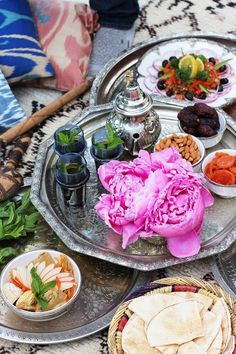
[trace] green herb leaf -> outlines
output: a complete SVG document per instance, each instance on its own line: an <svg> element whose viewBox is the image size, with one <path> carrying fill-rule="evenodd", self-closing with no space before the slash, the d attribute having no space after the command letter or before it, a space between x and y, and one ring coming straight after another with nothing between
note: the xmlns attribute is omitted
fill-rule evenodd
<svg viewBox="0 0 236 354"><path fill-rule="evenodd" d="M199 55L197 56L203 63L207 61L207 58L203 55Z"/></svg>
<svg viewBox="0 0 236 354"><path fill-rule="evenodd" d="M48 282L44 284L42 289L41 292L42 294L46 293L49 289L54 288L56 285L56 281L51 281L49 282Z"/></svg>
<svg viewBox="0 0 236 354"><path fill-rule="evenodd" d="M31 285L32 291L36 294L40 294L42 291L44 285L40 277L37 272L35 267L32 267L30 273L31 273L32 281Z"/></svg>
<svg viewBox="0 0 236 354"><path fill-rule="evenodd" d="M67 174L68 172L67 173L67 168L65 164L61 163L57 163L57 167L61 170L62 173Z"/></svg>
<svg viewBox="0 0 236 354"><path fill-rule="evenodd" d="M192 81L191 77L190 79L191 73L191 68L187 68L185 69L181 69L183 70L177 69L176 72L175 76L177 80L181 80L185 82L186 83L191 83Z"/></svg>
<svg viewBox="0 0 236 354"><path fill-rule="evenodd" d="M199 88L206 93L209 94L209 90L204 86L205 85L199 84Z"/></svg>
<svg viewBox="0 0 236 354"><path fill-rule="evenodd" d="M176 69L178 68L179 64L179 59L176 58L176 59L171 60L170 67Z"/></svg>
<svg viewBox="0 0 236 354"><path fill-rule="evenodd" d="M0 264L4 264L7 258L8 259L10 257L16 256L17 255L17 251L14 248L10 247L7 247L0 249Z"/></svg>
<svg viewBox="0 0 236 354"><path fill-rule="evenodd" d="M198 72L196 76L196 79L199 80L203 81L207 81L209 77L209 70L203 70L199 72Z"/></svg>
<svg viewBox="0 0 236 354"><path fill-rule="evenodd" d="M170 72L160 77L159 79L165 79L170 77L174 75L172 74L174 73Z"/></svg>
<svg viewBox="0 0 236 354"><path fill-rule="evenodd" d="M218 63L213 66L213 68L217 70L221 67L226 64L234 58L230 58L230 59L225 60Z"/></svg>
<svg viewBox="0 0 236 354"><path fill-rule="evenodd" d="M56 138L61 145L68 145L74 143L78 138L78 134L81 133L81 129L79 128L75 130L63 130L59 132L56 134Z"/></svg>
<svg viewBox="0 0 236 354"><path fill-rule="evenodd" d="M40 306L42 310L46 310L48 307L48 301L42 296L44 295L36 294L35 297L37 302Z"/></svg>

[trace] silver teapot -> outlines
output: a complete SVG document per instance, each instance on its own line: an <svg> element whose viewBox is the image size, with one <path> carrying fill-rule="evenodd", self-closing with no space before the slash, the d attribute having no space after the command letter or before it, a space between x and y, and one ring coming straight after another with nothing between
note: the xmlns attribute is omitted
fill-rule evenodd
<svg viewBox="0 0 236 354"><path fill-rule="evenodd" d="M134 72L130 69L126 75L126 89L115 97L113 104L114 108L106 122L111 124L115 132L121 137L124 142L124 147L131 155L136 156L139 152L142 149L151 151L161 132L161 126L158 114L156 112L153 108L153 102L151 96L143 92L138 85L137 81L134 78Z"/></svg>

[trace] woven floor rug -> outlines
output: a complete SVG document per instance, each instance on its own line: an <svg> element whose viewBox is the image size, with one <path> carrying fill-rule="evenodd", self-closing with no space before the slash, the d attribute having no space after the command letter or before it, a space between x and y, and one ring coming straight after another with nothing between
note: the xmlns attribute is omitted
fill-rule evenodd
<svg viewBox="0 0 236 354"><path fill-rule="evenodd" d="M135 38L135 43L141 42L156 36L179 32L203 31L224 32L236 34L235 28L236 2L229 0L140 0L141 10L138 21ZM44 353L53 354L62 354L66 353L75 354L108 354L106 342L107 336L107 330L86 339L65 344L44 346L17 344L6 341L0 340L0 354L14 353L21 354L40 354ZM88 105L89 99L89 93L79 98L50 118L35 131L30 148L25 156L21 167L21 171L26 176L30 176L34 167L34 163L40 143L52 135L56 128L66 123L72 118L83 110ZM14 91L19 101L28 116L62 94L55 91L17 87ZM154 278L159 278L165 276L188 275L203 277L209 277L209 260L201 261L173 267L159 271L154 274Z"/></svg>

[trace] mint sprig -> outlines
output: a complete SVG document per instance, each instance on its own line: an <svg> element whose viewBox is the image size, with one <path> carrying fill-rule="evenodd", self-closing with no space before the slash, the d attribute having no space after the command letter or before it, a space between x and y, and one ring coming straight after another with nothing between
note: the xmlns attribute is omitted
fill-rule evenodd
<svg viewBox="0 0 236 354"><path fill-rule="evenodd" d="M104 137L104 142L96 142L95 140L94 145L97 146L99 148L114 148L118 146L119 145L123 144L123 140L119 137L113 129L111 124L109 123L106 124L107 134L105 138Z"/></svg>
<svg viewBox="0 0 236 354"><path fill-rule="evenodd" d="M75 130L66 130L66 129L61 131L56 134L56 138L61 145L68 145L74 143L78 138L78 134L81 133L81 129L79 128Z"/></svg>
<svg viewBox="0 0 236 354"><path fill-rule="evenodd" d="M35 267L32 267L30 272L31 274L32 279L31 288L35 296L35 298L37 302L42 310L46 310L48 307L48 301L45 299L44 294L50 289L55 287L56 285L56 281L52 281L45 283L44 283L38 274Z"/></svg>

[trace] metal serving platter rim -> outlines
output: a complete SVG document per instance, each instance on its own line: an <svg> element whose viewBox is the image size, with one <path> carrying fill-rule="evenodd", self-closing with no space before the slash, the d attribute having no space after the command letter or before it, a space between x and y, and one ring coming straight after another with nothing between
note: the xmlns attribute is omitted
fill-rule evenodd
<svg viewBox="0 0 236 354"><path fill-rule="evenodd" d="M111 320L115 312L119 305L119 303L110 310L110 311L87 324L74 328L63 331L37 333L39 332L30 332L13 329L8 327L9 326L0 325L0 338L20 343L31 344L56 344L68 342L84 338L94 334L100 331L109 326ZM150 281L150 273L141 272L134 270L132 282L124 295L124 299L122 301L128 296L135 290L142 286Z"/></svg>
<svg viewBox="0 0 236 354"><path fill-rule="evenodd" d="M106 80L107 76L116 65L121 61L129 57L137 51L141 49L147 48L147 51L156 45L160 43L175 39L188 38L208 38L213 40L218 39L236 42L236 35L232 34L226 34L214 32L205 32L195 31L190 33L182 32L175 34L157 37L151 39L144 42L138 43L129 48L121 53L122 54L115 59L109 60L102 70L99 72L94 81L90 93L90 106L94 106L98 104L103 104L107 102L106 99L99 103L99 91L101 87L104 80ZM107 85L109 91L113 86L116 87L116 81L119 76L139 61L139 59L133 59L131 63L126 64L123 70L119 72L111 78ZM227 105L233 103L230 101L228 101ZM168 103L171 99L167 98ZM172 101L176 102L178 100L172 100ZM234 51L231 47L230 50Z"/></svg>
<svg viewBox="0 0 236 354"><path fill-rule="evenodd" d="M105 250L95 244L93 244L81 238L78 242L75 237L79 238L75 233L58 219L54 211L46 205L47 201L43 200L40 193L41 191L41 181L43 173L45 161L48 150L53 143L53 136L40 145L40 147L35 166L31 191L31 198L32 202L55 232L68 247L78 252L99 258L110 262L144 271L148 271L194 260L206 257L223 251L229 247L236 238L236 234L235 221L233 220L228 224L226 229L219 234L220 242L216 245L212 245L216 240L213 238L205 242L198 255L182 259L172 257L166 260L164 256L156 256L122 255L107 249ZM90 108L85 110L83 114L76 117L71 121L75 124L80 123L87 119L88 121L94 119L94 117L107 113L112 110L112 104L105 104ZM227 118L227 125L229 130L235 134L236 130L236 124L224 111L224 113ZM158 103L166 106L170 106L163 103ZM70 237L64 237L67 233ZM153 258L151 262L147 259ZM158 261L154 259L158 257Z"/></svg>

